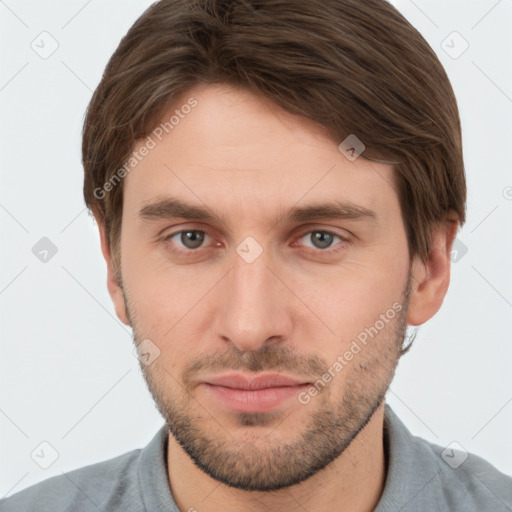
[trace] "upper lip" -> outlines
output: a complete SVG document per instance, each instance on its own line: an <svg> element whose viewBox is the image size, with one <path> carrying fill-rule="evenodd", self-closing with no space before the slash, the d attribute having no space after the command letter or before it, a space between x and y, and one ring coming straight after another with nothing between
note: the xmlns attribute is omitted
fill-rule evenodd
<svg viewBox="0 0 512 512"><path fill-rule="evenodd" d="M253 376L249 376L238 373L233 373L205 379L204 383L238 389L255 390L276 387L295 386L307 384L310 382L281 374L261 374Z"/></svg>

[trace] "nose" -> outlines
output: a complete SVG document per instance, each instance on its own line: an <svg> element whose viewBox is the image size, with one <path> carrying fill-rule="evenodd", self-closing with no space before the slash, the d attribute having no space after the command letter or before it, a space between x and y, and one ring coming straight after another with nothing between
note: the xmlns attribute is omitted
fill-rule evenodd
<svg viewBox="0 0 512 512"><path fill-rule="evenodd" d="M235 253L233 267L224 280L218 297L219 303L215 323L216 335L225 341L230 342L241 351L255 351L270 343L278 343L289 338L292 326L291 312L288 308L291 304L290 292L277 275L276 271L272 269L264 251L256 260L249 263Z"/></svg>

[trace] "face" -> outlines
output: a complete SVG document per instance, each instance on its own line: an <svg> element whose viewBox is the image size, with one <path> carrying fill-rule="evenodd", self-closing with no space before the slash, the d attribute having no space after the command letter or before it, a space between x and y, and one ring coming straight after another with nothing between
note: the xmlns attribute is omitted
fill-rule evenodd
<svg viewBox="0 0 512 512"><path fill-rule="evenodd" d="M224 86L199 86L190 90L163 118L167 121L177 108L180 119L154 146L125 178L121 241L122 291L110 288L119 316L133 327L135 342L156 357L150 364L140 363L149 388L173 436L199 467L212 477L232 487L250 490L278 489L305 480L339 456L378 410L393 376L405 335L411 287L410 262L406 236L391 166L371 162L360 157L350 162L318 123L288 113L249 92ZM198 102L193 108L181 108L191 98Z"/></svg>

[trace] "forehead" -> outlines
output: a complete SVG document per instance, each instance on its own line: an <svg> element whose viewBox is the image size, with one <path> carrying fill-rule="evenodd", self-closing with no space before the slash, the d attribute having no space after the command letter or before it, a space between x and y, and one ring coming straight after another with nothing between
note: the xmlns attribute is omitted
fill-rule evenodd
<svg viewBox="0 0 512 512"><path fill-rule="evenodd" d="M307 118L289 113L265 99L245 90L222 85L201 85L193 88L180 97L162 117L162 122L151 135L152 147L125 178L124 189L125 208L132 216L145 205L167 194L181 198L186 202L224 208L227 212L256 217L268 213L269 222L274 220L278 211L283 211L300 202L337 201L349 202L367 209L384 211L398 205L391 166L367 161L360 157L350 162L338 149L338 143L330 138L325 127ZM137 153L149 141L145 138L133 149Z"/></svg>

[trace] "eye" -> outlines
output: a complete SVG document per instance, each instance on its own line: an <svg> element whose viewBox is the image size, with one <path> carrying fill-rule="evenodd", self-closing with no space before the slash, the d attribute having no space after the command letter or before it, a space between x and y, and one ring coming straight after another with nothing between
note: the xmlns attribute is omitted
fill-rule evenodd
<svg viewBox="0 0 512 512"><path fill-rule="evenodd" d="M181 251L192 250L200 248L206 237L210 238L206 231L200 230L188 229L190 230L183 230L169 234L164 239L164 241L168 241L175 245L180 246L181 243L181 248L176 250L179 252ZM174 237L177 240L173 241Z"/></svg>
<svg viewBox="0 0 512 512"><path fill-rule="evenodd" d="M312 241L310 246L314 249L318 249L325 252L331 248L336 238L342 242L340 244L336 244L332 250L335 251L345 246L350 241L346 238L338 234L329 231L323 230L313 230L302 234L299 240L305 239ZM309 245L304 245L307 247Z"/></svg>
<svg viewBox="0 0 512 512"><path fill-rule="evenodd" d="M317 251L329 253L336 252L346 247L350 242L349 238L327 230L311 230L302 234L298 240L309 240L311 245L300 243L306 247ZM177 253L197 252L199 249L204 248L206 239L211 237L205 230L191 229L185 229L170 234L164 237L164 242L169 242L171 246L171 250ZM334 243L337 238L341 242L337 244Z"/></svg>

